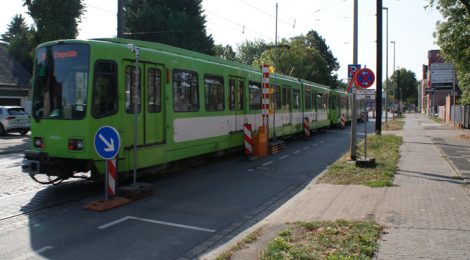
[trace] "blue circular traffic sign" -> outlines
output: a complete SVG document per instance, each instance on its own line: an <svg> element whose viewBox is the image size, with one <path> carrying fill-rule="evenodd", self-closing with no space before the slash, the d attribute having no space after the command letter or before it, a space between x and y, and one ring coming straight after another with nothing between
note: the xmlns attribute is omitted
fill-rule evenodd
<svg viewBox="0 0 470 260"><path fill-rule="evenodd" d="M375 80L375 76L371 69L366 68L362 68L364 69L360 69L355 75L356 85L362 88L368 88L372 86Z"/></svg>
<svg viewBox="0 0 470 260"><path fill-rule="evenodd" d="M102 158L106 160L112 159L116 157L119 151L120 147L120 138L119 134L116 129L110 126L104 126L99 128L95 135L94 139L94 143L95 149L98 155Z"/></svg>

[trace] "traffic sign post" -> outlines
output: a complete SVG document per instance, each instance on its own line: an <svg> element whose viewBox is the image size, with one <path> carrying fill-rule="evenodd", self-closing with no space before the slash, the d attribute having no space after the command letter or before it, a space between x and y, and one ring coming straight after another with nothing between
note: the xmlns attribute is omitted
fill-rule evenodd
<svg viewBox="0 0 470 260"><path fill-rule="evenodd" d="M119 134L116 129L110 126L103 126L96 132L94 140L94 146L97 153L101 158L105 160L105 196L106 200L116 195L117 171L116 157L117 157L120 147L120 138Z"/></svg>
<svg viewBox="0 0 470 260"><path fill-rule="evenodd" d="M350 158L352 161L356 161L357 157L356 147L357 123L357 115L356 111L357 107L357 103L355 95L356 85L355 87L355 82L354 78L356 73L361 67L362 66L358 64L352 64L348 65L348 73L349 83L347 91L352 93L352 112L353 110L351 121L351 127L350 150ZM355 63L357 62L357 59L353 59Z"/></svg>

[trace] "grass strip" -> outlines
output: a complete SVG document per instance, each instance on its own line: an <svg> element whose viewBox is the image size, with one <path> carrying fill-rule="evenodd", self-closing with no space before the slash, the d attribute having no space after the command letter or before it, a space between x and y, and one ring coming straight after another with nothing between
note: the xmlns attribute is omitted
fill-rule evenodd
<svg viewBox="0 0 470 260"><path fill-rule="evenodd" d="M403 119L392 119L385 123L384 124L382 128L384 130L402 130L405 122Z"/></svg>
<svg viewBox="0 0 470 260"><path fill-rule="evenodd" d="M360 185L364 185L372 187L383 187L392 186L394 175L398 169L397 164L399 157L399 148L402 142L402 137L392 135L368 136L367 157L374 157L376 161L376 168L364 168L356 167L354 163L348 162L350 157L349 153L346 154L331 166L329 167L327 171L318 181L318 183L325 183L341 185L348 185L353 184ZM357 148L358 159L360 154L364 154L364 148L363 141L357 145L358 149Z"/></svg>
<svg viewBox="0 0 470 260"><path fill-rule="evenodd" d="M339 220L335 221L298 222L280 233L279 236L270 242L262 254L261 259L265 260L286 259L371 259L378 249L378 240L383 231L384 227L372 221L356 221Z"/></svg>
<svg viewBox="0 0 470 260"><path fill-rule="evenodd" d="M258 228L258 229L254 231L233 246L228 250L222 253L216 257L216 260L227 260L231 259L235 252L247 247L248 247L248 245L256 241L261 234L262 232L262 228Z"/></svg>

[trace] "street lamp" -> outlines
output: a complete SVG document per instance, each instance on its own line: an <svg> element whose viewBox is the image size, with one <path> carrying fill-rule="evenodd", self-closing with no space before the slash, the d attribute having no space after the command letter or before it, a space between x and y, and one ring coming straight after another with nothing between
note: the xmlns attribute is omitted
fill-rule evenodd
<svg viewBox="0 0 470 260"><path fill-rule="evenodd" d="M395 72L395 49L396 43L395 41L391 41L389 42L393 44L393 54L394 52L393 57L393 75ZM395 88L393 88L393 93L394 101L396 101L396 97ZM392 114L393 118L395 114L394 113L393 111ZM395 105L395 102L394 103Z"/></svg>
<svg viewBox="0 0 470 260"><path fill-rule="evenodd" d="M387 30L386 35L386 78L384 95L385 97L385 121L387 124L388 118L388 111L387 106L388 108L388 101L387 103L388 97L387 93L388 89L388 77L389 79L388 70L388 31L389 33L388 26L388 18L389 16L388 11L388 7L383 7L382 9L386 11L387 14L386 25Z"/></svg>

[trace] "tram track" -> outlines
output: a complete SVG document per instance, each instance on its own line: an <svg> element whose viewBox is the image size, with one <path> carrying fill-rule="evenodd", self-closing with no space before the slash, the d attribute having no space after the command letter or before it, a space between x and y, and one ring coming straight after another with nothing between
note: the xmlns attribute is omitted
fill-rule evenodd
<svg viewBox="0 0 470 260"><path fill-rule="evenodd" d="M0 227L4 223L16 218L20 218L24 216L30 216L38 214L43 211L51 210L52 214L54 214L54 209L62 207L71 204L77 203L91 197L99 194L97 185L83 180L74 180L66 183L63 183L59 186L51 186L40 189L30 190L24 192L11 194L0 198L0 209Z"/></svg>

